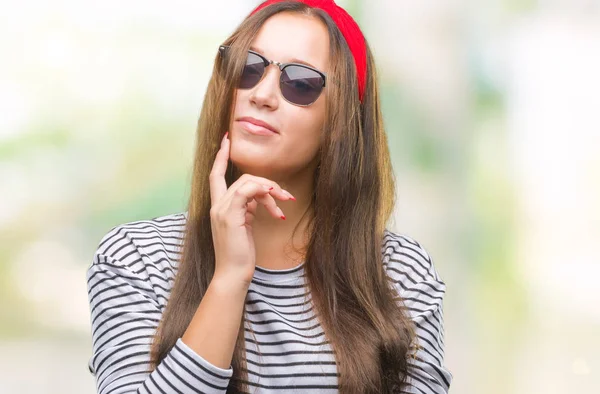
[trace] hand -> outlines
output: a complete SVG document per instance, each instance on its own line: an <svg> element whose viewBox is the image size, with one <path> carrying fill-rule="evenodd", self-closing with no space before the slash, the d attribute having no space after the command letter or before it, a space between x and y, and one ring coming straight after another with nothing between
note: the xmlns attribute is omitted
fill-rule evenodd
<svg viewBox="0 0 600 394"><path fill-rule="evenodd" d="M224 276L231 280L239 281L248 287L254 274L256 261L255 246L252 231L252 224L256 211L259 202L278 220L286 219L274 198L285 201L295 198L276 183L268 179L247 174L243 174L228 189L225 177L229 156L231 142L227 137L226 133L217 154L209 177L211 197L211 207L210 211L212 235L215 252L215 275L221 278Z"/></svg>

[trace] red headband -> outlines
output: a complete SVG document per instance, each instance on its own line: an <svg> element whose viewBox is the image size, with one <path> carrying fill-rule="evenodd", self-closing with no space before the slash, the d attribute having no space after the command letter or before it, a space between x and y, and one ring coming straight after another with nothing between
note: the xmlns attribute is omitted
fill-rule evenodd
<svg viewBox="0 0 600 394"><path fill-rule="evenodd" d="M357 73L359 96L360 101L362 102L366 83L366 45L364 37L356 21L342 8L335 4L334 0L295 0L305 4L313 8L319 8L327 13L337 25L344 37L353 55L356 67ZM278 3L285 0L267 0L262 3L253 10L250 15L255 13L263 8L273 4Z"/></svg>

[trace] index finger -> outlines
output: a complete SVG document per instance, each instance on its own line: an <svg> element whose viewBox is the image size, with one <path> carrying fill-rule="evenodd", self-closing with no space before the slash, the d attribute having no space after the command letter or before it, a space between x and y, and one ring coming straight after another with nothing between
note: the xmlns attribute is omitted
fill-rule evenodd
<svg viewBox="0 0 600 394"><path fill-rule="evenodd" d="M211 205L213 205L227 192L227 184L225 178L225 174L227 169L229 156L230 142L228 138L228 132L226 132L221 143L220 149L218 151L209 176L209 181L211 197Z"/></svg>

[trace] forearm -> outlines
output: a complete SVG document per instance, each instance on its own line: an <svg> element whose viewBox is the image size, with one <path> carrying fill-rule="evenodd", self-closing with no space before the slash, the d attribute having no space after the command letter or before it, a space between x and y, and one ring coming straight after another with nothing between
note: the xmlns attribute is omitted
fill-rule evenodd
<svg viewBox="0 0 600 394"><path fill-rule="evenodd" d="M219 368L228 369L230 366L241 322L245 299L247 292L247 286L237 285L235 281L228 280L224 277L214 276L189 325L183 336L182 341L204 359Z"/></svg>

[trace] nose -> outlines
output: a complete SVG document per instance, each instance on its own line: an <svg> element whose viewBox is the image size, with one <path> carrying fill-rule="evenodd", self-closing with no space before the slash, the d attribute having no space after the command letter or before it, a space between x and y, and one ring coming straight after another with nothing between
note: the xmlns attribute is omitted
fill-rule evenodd
<svg viewBox="0 0 600 394"><path fill-rule="evenodd" d="M280 72L277 66L271 64L265 69L265 74L259 83L251 90L250 99L251 103L260 108L261 107L273 110L277 109L279 102L279 82Z"/></svg>

